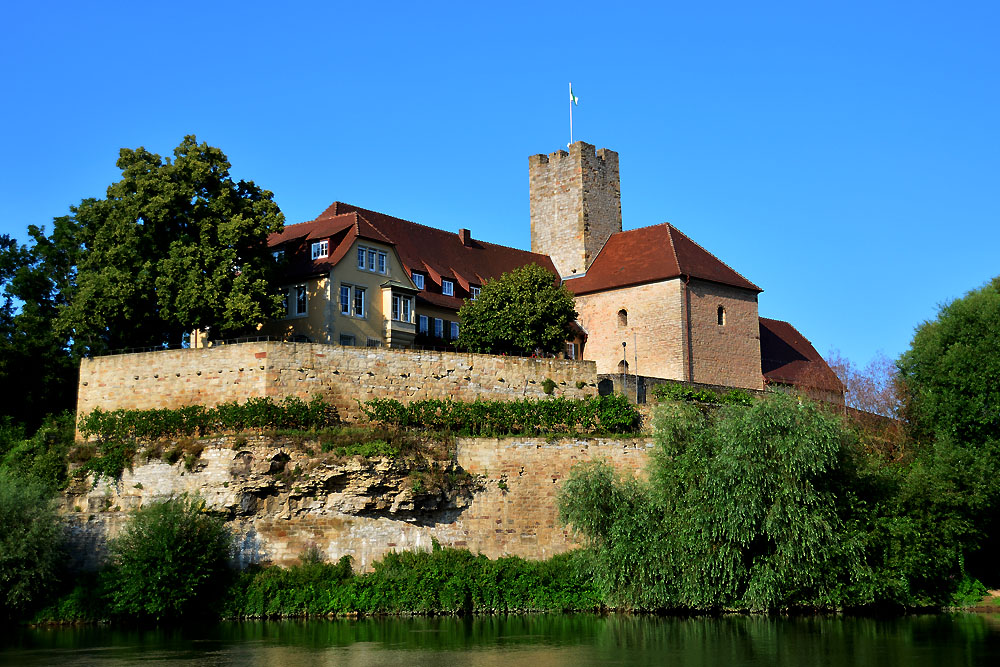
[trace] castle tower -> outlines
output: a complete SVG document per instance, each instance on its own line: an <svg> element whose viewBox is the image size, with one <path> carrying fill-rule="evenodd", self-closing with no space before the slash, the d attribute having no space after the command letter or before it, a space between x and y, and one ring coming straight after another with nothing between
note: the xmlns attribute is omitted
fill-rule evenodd
<svg viewBox="0 0 1000 667"><path fill-rule="evenodd" d="M579 141L569 146L569 153L561 150L548 155L540 154L529 157L531 251L549 255L562 277L584 274L611 234L622 231L618 153L604 148L595 151L595 146Z"/></svg>

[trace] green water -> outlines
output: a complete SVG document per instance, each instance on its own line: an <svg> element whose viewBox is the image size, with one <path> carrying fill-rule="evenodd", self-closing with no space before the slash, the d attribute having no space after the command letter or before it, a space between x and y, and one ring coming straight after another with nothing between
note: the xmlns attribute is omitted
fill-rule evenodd
<svg viewBox="0 0 1000 667"><path fill-rule="evenodd" d="M228 622L193 628L162 630L129 630L94 627L20 630L0 636L0 664L62 667L127 665L268 666L287 667L333 665L402 665L413 667L460 664L507 667L524 664L535 667L606 665L825 665L874 665L880 667L947 667L953 665L1000 665L1000 615L953 614L880 619L833 617L774 618L748 617L695 618L571 615L488 617L467 619L443 618Z"/></svg>

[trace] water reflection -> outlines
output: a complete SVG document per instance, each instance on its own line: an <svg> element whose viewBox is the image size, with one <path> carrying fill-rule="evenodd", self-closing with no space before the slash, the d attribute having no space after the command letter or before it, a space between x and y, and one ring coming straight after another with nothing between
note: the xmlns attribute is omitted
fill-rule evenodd
<svg viewBox="0 0 1000 667"><path fill-rule="evenodd" d="M1000 664L1000 615L955 614L882 619L841 617L774 618L739 616L693 618L573 615L552 615L467 618L345 619L310 621L226 622L209 627L162 630L128 630L92 627L22 630L0 637L0 664L79 666L138 665L258 666L397 665L416 667L457 663L488 667L527 663L532 667L584 667L588 665L642 664L707 666L726 665L876 665L880 667L947 667L951 665Z"/></svg>

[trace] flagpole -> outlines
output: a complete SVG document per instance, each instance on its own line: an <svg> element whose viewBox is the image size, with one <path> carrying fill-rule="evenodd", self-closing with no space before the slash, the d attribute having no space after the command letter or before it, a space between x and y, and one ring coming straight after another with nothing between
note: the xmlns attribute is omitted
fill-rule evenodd
<svg viewBox="0 0 1000 667"><path fill-rule="evenodd" d="M570 81L569 86L569 91L570 95L569 104L570 128L570 146L573 142L573 113L572 115L573 105L572 84Z"/></svg>

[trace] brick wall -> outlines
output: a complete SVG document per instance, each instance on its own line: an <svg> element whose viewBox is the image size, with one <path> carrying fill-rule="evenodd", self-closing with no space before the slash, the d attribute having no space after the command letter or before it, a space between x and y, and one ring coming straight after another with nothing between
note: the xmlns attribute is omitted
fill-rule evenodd
<svg viewBox="0 0 1000 667"><path fill-rule="evenodd" d="M405 401L428 398L453 398L457 400L504 399L545 396L541 382L550 377L556 384L554 395L572 398L596 395L596 370L593 362L552 359L537 359L451 352L435 352L298 343L262 342L191 349L108 356L81 361L77 414L85 414L97 407L108 410L119 408L133 409L172 408L190 404L213 405L228 401L244 401L251 396L296 396L305 399L321 393L349 418L358 414L357 402L383 396ZM575 385L580 381L586 383L582 389Z"/></svg>
<svg viewBox="0 0 1000 667"><path fill-rule="evenodd" d="M688 380L694 382L759 390L763 388L763 378L761 369L757 296L753 291L692 279L688 285L687 320L690 324L690 370ZM725 310L725 325L718 325L718 309L721 305Z"/></svg>

